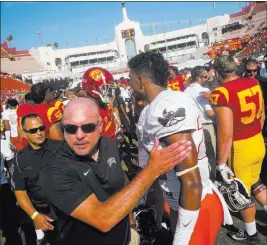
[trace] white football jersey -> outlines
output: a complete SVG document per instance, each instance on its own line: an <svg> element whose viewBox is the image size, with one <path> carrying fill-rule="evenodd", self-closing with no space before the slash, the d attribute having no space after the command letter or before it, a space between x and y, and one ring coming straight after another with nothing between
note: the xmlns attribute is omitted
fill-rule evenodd
<svg viewBox="0 0 267 245"><path fill-rule="evenodd" d="M16 109L6 109L8 110L4 110L2 114L2 120L6 120L9 121L11 134L11 137L16 137L18 136L17 127L17 118Z"/></svg>
<svg viewBox="0 0 267 245"><path fill-rule="evenodd" d="M121 92L121 96L127 105L128 102L126 100L131 98L131 93L129 89L127 88L124 89L123 87L120 87Z"/></svg>
<svg viewBox="0 0 267 245"><path fill-rule="evenodd" d="M144 108L139 118L137 125L137 133L139 141L139 156L139 164L142 168L146 166L149 158L149 153L152 149L154 144L154 138L157 137L158 139L175 134L179 132L190 130L192 132L192 136L198 152L198 165L201 176L203 188L202 199L206 196L207 193L212 193L209 180L209 170L208 159L206 156L206 147L205 147L203 130L199 115L194 101L190 96L185 93L175 91L165 90L158 95L152 102ZM159 183L164 191L164 198L175 212L178 208L180 192L180 182L176 174L174 169L160 177ZM161 143L160 148L164 147L164 143Z"/></svg>

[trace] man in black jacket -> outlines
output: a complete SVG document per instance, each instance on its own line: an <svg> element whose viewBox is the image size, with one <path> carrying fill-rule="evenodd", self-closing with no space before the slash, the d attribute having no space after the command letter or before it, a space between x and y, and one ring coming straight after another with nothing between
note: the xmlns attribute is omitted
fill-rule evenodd
<svg viewBox="0 0 267 245"><path fill-rule="evenodd" d="M29 216L33 221L36 231L38 242L36 243L41 244L45 238L43 231L46 231L48 240L51 245L56 244L56 231L50 232L55 228L51 223L57 218L55 213L52 211L50 206L40 185L39 177L39 173L41 169L41 160L43 156L45 146L48 147L53 144L54 141L50 140L46 140L45 127L41 118L35 114L30 114L22 118L22 128L25 136L28 141L28 144L25 148L18 152L15 158L15 163L14 174L12 179L12 183L15 190L15 195L20 206Z"/></svg>
<svg viewBox="0 0 267 245"><path fill-rule="evenodd" d="M246 64L246 68L247 76L255 78L259 83L262 89L263 96L265 108L265 116L267 112L267 78L266 78L262 76L258 75L257 70L257 65L258 65L257 61L250 59L252 60L248 60ZM261 174L261 178L265 185L267 185L267 157L266 155L263 161ZM265 119L265 122L262 133L265 139L265 143L267 139L267 124Z"/></svg>
<svg viewBox="0 0 267 245"><path fill-rule="evenodd" d="M261 87L263 95L264 102L265 108L265 116L267 112L267 78L266 78L262 76L258 75L258 64L256 60L251 59L247 61L246 66L246 71L247 75L246 76L255 78L259 83ZM265 119L265 125L263 130L263 134L266 138L267 136L267 131L266 126L267 128L266 121Z"/></svg>

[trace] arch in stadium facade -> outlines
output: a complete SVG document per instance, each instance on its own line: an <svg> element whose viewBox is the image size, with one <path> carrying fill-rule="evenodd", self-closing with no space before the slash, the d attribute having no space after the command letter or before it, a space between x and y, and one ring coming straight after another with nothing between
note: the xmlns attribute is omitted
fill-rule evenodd
<svg viewBox="0 0 267 245"><path fill-rule="evenodd" d="M62 59L57 57L55 60L55 64L57 67L62 65Z"/></svg>
<svg viewBox="0 0 267 245"><path fill-rule="evenodd" d="M150 50L149 44L146 44L144 47L144 51L147 52Z"/></svg>
<svg viewBox="0 0 267 245"><path fill-rule="evenodd" d="M208 46L209 44L209 36L207 32L203 32L202 35L202 42L206 43L205 44L205 46Z"/></svg>
<svg viewBox="0 0 267 245"><path fill-rule="evenodd" d="M129 59L137 55L136 46L135 42L133 38L128 38L125 40L126 54L128 59Z"/></svg>

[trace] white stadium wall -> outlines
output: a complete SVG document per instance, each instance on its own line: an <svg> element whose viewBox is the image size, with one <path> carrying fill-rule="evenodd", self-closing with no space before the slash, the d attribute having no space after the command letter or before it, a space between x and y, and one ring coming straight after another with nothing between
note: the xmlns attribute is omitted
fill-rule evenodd
<svg viewBox="0 0 267 245"><path fill-rule="evenodd" d="M154 35L148 36L144 36L140 27L140 23L128 19L126 8L123 3L122 10L123 21L114 28L115 34L114 41L107 43L81 47L62 49L59 43L59 48L45 47L33 48L28 51L34 59L39 63L42 68L42 72L53 73L71 73L73 77L79 78L89 67L97 66L105 68L114 73L123 73L127 68L128 59L134 54L146 51L145 48L152 50L156 49L163 53L164 57L171 63L176 64L180 64L191 59L198 59L203 58L203 53L207 52L208 47L210 44L220 40L222 36L222 27L230 22L230 16L226 14L222 16L218 16L207 19L205 23L195 26ZM127 50L127 45L131 43L130 47L131 51ZM39 68L34 76L38 77Z"/></svg>

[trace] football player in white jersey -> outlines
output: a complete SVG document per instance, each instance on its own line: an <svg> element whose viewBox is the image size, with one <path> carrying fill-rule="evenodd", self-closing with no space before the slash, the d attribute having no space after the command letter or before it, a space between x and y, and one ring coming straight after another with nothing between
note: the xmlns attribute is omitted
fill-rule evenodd
<svg viewBox="0 0 267 245"><path fill-rule="evenodd" d="M8 99L6 103L7 104L9 108L3 111L2 115L2 119L4 123L5 131L5 137L8 142L12 141L12 143L17 150L20 150L19 143L17 127L17 117L16 110L19 104L17 100L15 99Z"/></svg>
<svg viewBox="0 0 267 245"><path fill-rule="evenodd" d="M222 199L215 192L212 183L209 178L208 160L206 156L206 151L204 140L203 131L196 106L191 97L184 93L167 90L167 84L169 75L168 68L169 66L160 53L147 52L139 54L131 59L128 63L130 70L129 76L130 78L129 85L145 100L148 105L144 108L140 116L137 126L137 131L139 142L139 163L142 167L146 166L153 144L155 137L159 138L161 143L161 148L178 141L184 140L191 141L193 146L191 151L183 162L175 168L160 178L160 184L164 192L165 201L171 206L171 227L174 234L174 245L210 245L215 244L217 235L223 222L224 211L222 205Z"/></svg>

